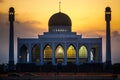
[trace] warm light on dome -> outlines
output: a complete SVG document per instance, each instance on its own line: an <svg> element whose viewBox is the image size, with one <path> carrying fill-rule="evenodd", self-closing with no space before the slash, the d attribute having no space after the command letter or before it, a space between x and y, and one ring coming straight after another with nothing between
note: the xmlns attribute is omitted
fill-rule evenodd
<svg viewBox="0 0 120 80"><path fill-rule="evenodd" d="M71 32L71 27L72 23L71 20L68 15L67 15L63 13L59 12L60 13L56 13L51 16L48 23L50 33L51 32Z"/></svg>

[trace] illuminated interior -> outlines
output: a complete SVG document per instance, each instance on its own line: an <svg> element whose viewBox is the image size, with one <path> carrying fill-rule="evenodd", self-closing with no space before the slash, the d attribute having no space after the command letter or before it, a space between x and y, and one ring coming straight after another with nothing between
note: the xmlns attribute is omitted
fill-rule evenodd
<svg viewBox="0 0 120 80"><path fill-rule="evenodd" d="M66 61L71 62L75 62L76 56L76 51L73 45L70 45L68 48L67 52L67 56L68 60Z"/></svg>
<svg viewBox="0 0 120 80"><path fill-rule="evenodd" d="M64 61L64 50L62 46L60 45L56 48L56 52L55 55L57 63L60 63L58 62L63 63Z"/></svg>
<svg viewBox="0 0 120 80"><path fill-rule="evenodd" d="M87 62L88 54L87 48L83 45L84 46L81 46L79 50L79 54L80 62Z"/></svg>
<svg viewBox="0 0 120 80"><path fill-rule="evenodd" d="M52 59L52 49L50 45L47 45L44 50L44 61L51 61Z"/></svg>
<svg viewBox="0 0 120 80"><path fill-rule="evenodd" d="M38 45L34 45L34 47L32 49L32 62L39 62L40 60L40 49Z"/></svg>

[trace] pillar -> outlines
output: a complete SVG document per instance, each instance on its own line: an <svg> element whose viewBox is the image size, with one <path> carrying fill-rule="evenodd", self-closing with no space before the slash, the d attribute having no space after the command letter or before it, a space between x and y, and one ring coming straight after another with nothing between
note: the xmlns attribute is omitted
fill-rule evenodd
<svg viewBox="0 0 120 80"><path fill-rule="evenodd" d="M31 54L32 50L31 44L28 45L28 49L29 59L29 63L33 62L32 61L31 59L32 57L32 52Z"/></svg>
<svg viewBox="0 0 120 80"><path fill-rule="evenodd" d="M106 25L106 64L111 64L111 43L110 32L110 28L111 14L111 8L110 7L106 7L105 11L105 15Z"/></svg>
<svg viewBox="0 0 120 80"><path fill-rule="evenodd" d="M67 46L65 42L64 49L64 65L67 65Z"/></svg>
<svg viewBox="0 0 120 80"><path fill-rule="evenodd" d="M88 63L92 62L91 61L91 58L90 60L91 57L91 53L90 55L91 49L90 43L87 47L88 51Z"/></svg>
<svg viewBox="0 0 120 80"><path fill-rule="evenodd" d="M40 51L40 57L41 65L45 64L44 63L44 59L43 61L44 57L43 48L43 44L41 44Z"/></svg>
<svg viewBox="0 0 120 80"><path fill-rule="evenodd" d="M52 64L55 65L55 46L53 42L52 47Z"/></svg>
<svg viewBox="0 0 120 80"><path fill-rule="evenodd" d="M9 39L9 70L14 70L14 12L15 12L13 7L10 7L9 10L9 16L10 26Z"/></svg>
<svg viewBox="0 0 120 80"><path fill-rule="evenodd" d="M76 50L76 64L79 65L79 48L77 43Z"/></svg>

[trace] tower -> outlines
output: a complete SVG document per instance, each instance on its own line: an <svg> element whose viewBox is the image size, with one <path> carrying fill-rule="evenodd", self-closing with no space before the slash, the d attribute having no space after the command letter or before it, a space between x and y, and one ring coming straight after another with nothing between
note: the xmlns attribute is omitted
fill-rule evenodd
<svg viewBox="0 0 120 80"><path fill-rule="evenodd" d="M9 70L13 70L14 68L14 14L15 12L13 7L10 7L9 10L9 18L10 26L9 39Z"/></svg>
<svg viewBox="0 0 120 80"><path fill-rule="evenodd" d="M105 15L106 25L106 64L111 64L111 43L110 32L110 28L111 14L111 8L110 7L106 7L105 11Z"/></svg>

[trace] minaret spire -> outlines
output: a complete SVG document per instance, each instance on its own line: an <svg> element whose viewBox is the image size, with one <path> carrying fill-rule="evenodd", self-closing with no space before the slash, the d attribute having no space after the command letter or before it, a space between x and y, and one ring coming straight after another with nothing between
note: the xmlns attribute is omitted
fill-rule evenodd
<svg viewBox="0 0 120 80"><path fill-rule="evenodd" d="M61 12L61 1L59 1L59 12Z"/></svg>
<svg viewBox="0 0 120 80"><path fill-rule="evenodd" d="M105 15L106 25L106 62L107 64L111 64L111 41L110 28L111 14L111 8L110 7L106 7L105 11Z"/></svg>
<svg viewBox="0 0 120 80"><path fill-rule="evenodd" d="M13 7L10 7L9 10L9 18L10 26L10 30L9 34L10 32L9 37L9 70L14 70L14 16L15 18L14 14L15 12Z"/></svg>

